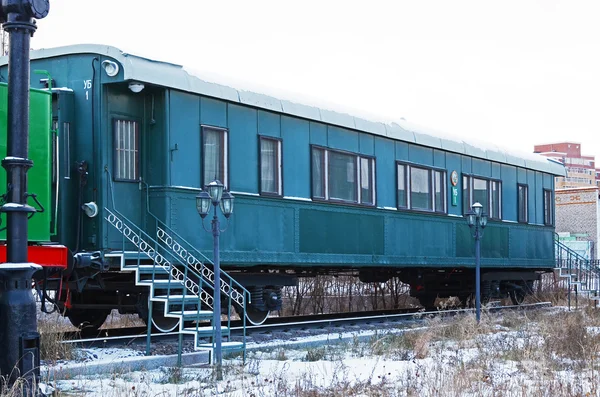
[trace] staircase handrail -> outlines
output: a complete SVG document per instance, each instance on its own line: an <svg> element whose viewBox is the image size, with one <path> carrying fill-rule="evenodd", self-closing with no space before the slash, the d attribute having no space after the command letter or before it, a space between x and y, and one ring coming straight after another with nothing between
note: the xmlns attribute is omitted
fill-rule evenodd
<svg viewBox="0 0 600 397"><path fill-rule="evenodd" d="M592 266L592 260L586 258L563 243L559 241L558 235L559 234L555 233L555 242L558 248L566 252L568 256L572 257L573 260L577 261L577 263L583 265L585 269L598 273L600 270Z"/></svg>
<svg viewBox="0 0 600 397"><path fill-rule="evenodd" d="M123 214L116 209L112 179L112 175L106 166L104 171L108 174L109 180L109 188L112 207L112 211L106 207L104 209L110 213L113 212L120 218L116 218L124 223L126 222L133 226L142 235L137 238L144 238L151 242L155 247L160 249L164 252L168 252L173 256L169 249L161 244L149 235ZM201 286L189 278L191 286L198 288L199 298L205 293L205 299L201 300L212 309L212 297L201 287L205 285L214 291L214 286L207 282L204 277L197 273L196 269L189 266L183 262L184 269L189 271L201 281ZM143 240L139 242L139 247L129 236L122 232L123 235L133 244L137 246L138 250L145 254L157 264L156 256L162 257L165 261L169 262L165 257L154 248L150 247L147 242ZM173 268L175 273L172 275L175 281L184 284L186 278L184 275L184 281L179 280L176 276L178 272L184 274L178 268ZM148 250L143 250L140 243L143 241L148 246ZM115 227L109 218L103 218ZM185 286L190 292L195 293L192 288ZM158 263L159 266L165 268L162 263ZM129 225L126 226L131 229ZM136 232L132 230L133 234Z"/></svg>
<svg viewBox="0 0 600 397"><path fill-rule="evenodd" d="M169 245L161 236L165 235L181 246L183 242L187 247L183 248L189 254L191 251L196 253L207 262L214 266L214 263L193 245L167 225L151 212L149 202L149 194L150 186L144 181L139 181L146 186L146 212L156 221L157 227L157 237L166 244ZM227 282L221 283L221 291L227 295L230 295L229 289L231 284L242 291L241 297L244 300L240 302L236 300L237 303L244 307L244 302L251 303L251 297L249 291L245 288L225 271L221 269L221 278ZM214 281L214 272L204 266L199 270L195 268L195 263L190 263L187 259L182 256L181 251L177 252L173 247L169 247L181 257L184 261L202 275L206 283L214 289L214 283L210 277L212 276ZM199 263L203 265L202 261L198 260ZM164 228L162 231L160 225Z"/></svg>

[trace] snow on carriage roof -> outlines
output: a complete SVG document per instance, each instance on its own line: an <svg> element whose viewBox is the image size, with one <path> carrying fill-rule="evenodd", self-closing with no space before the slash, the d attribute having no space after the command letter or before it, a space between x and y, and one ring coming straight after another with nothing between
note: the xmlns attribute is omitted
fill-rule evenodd
<svg viewBox="0 0 600 397"><path fill-rule="evenodd" d="M503 148L491 143L471 139L465 140L461 138L413 124L403 119L393 120L386 120L379 116L374 116L353 110L349 112L336 105L322 103L311 106L302 103L315 103L314 99L307 101L298 96L285 93L275 94L285 99L279 99L274 96L254 92L247 89L249 84L204 72L198 73L194 69L137 55L133 55L111 46L92 44L82 44L31 51L31 60L83 53L92 53L112 58L122 66L123 81L133 80L168 87L264 109L280 113L317 121L385 137L489 160L537 170L561 176L565 175L564 165L555 160L537 154ZM0 67L8 62L7 57L0 57ZM262 92L273 91L260 88Z"/></svg>

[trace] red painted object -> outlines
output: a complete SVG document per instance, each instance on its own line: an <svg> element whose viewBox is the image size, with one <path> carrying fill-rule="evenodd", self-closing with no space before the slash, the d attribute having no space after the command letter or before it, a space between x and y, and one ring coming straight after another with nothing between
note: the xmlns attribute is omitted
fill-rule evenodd
<svg viewBox="0 0 600 397"><path fill-rule="evenodd" d="M30 245L28 248L28 262L40 265L44 267L50 267L67 269L68 259L68 247L61 245ZM0 247L0 263L6 263L7 253L7 246L3 243Z"/></svg>

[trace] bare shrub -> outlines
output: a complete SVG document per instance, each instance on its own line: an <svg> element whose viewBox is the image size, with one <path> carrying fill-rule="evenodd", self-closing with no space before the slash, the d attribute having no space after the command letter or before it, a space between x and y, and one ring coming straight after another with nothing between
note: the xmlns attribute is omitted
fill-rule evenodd
<svg viewBox="0 0 600 397"><path fill-rule="evenodd" d="M66 332L73 330L74 328L66 324L58 313L45 316L39 319L38 324L38 331L40 335L40 359L54 363L59 360L68 360L73 358L73 345L69 343L64 343L66 340Z"/></svg>

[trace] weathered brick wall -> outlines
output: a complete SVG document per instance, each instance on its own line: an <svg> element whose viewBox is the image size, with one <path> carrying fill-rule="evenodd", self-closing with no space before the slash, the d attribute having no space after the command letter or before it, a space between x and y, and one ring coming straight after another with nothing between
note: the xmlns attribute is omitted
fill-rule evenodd
<svg viewBox="0 0 600 397"><path fill-rule="evenodd" d="M598 259L598 187L588 188L556 190L555 194L556 206L556 232L584 233L588 235L586 239L593 241L594 251L594 257Z"/></svg>

